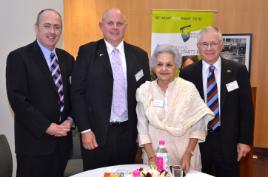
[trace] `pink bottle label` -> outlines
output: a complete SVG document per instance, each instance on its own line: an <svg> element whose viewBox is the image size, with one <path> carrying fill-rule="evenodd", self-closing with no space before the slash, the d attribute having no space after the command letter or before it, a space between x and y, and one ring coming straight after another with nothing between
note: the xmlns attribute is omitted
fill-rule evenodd
<svg viewBox="0 0 268 177"><path fill-rule="evenodd" d="M156 162L157 170L160 172L164 170L164 159L161 157L156 157Z"/></svg>

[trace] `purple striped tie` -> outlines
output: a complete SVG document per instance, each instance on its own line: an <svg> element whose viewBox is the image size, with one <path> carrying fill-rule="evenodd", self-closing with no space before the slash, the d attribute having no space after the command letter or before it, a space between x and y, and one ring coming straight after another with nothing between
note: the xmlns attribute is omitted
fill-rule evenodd
<svg viewBox="0 0 268 177"><path fill-rule="evenodd" d="M113 90L112 105L112 109L115 114L120 117L127 109L127 101L125 83L125 79L123 70L118 49L114 48L111 54L111 63L113 75Z"/></svg>
<svg viewBox="0 0 268 177"><path fill-rule="evenodd" d="M54 81L55 85L57 89L58 94L60 99L59 101L60 105L60 112L63 112L64 106L64 98L63 85L61 73L59 66L58 59L54 52L53 51L50 55L51 62L50 69L52 77Z"/></svg>
<svg viewBox="0 0 268 177"><path fill-rule="evenodd" d="M216 66L210 65L209 70L209 72L207 80L207 104L210 109L211 109L215 116L215 118L208 123L208 127L210 130L214 130L219 126L220 126L219 108L218 94L217 83L215 77L214 71Z"/></svg>

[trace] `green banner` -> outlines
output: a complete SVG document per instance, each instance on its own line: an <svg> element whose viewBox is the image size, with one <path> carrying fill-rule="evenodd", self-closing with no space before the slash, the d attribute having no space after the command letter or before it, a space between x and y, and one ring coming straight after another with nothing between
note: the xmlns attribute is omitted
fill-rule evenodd
<svg viewBox="0 0 268 177"><path fill-rule="evenodd" d="M176 10L152 10L152 43L151 50L153 51L156 45L165 43L166 44L170 44L178 46L179 49L182 55L198 55L196 44L197 40L197 35L201 29L207 26L211 26L213 24L214 12L208 11L198 11Z"/></svg>
<svg viewBox="0 0 268 177"><path fill-rule="evenodd" d="M155 33L174 33L183 32L184 30L191 31L196 31L201 29L212 24L212 22L214 14L213 12L199 11L185 11L165 10L154 10L152 13L152 32Z"/></svg>

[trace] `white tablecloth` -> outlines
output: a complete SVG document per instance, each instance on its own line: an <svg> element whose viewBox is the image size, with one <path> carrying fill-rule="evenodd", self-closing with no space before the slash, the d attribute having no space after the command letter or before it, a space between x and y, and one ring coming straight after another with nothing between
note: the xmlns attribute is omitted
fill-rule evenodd
<svg viewBox="0 0 268 177"><path fill-rule="evenodd" d="M144 164L129 164L127 165L121 165L105 167L92 170L90 170L71 176L72 177L103 177L105 172L123 172L132 171L139 168L148 168L148 166ZM212 177L211 175L205 174L197 171L191 170L186 175L186 177Z"/></svg>

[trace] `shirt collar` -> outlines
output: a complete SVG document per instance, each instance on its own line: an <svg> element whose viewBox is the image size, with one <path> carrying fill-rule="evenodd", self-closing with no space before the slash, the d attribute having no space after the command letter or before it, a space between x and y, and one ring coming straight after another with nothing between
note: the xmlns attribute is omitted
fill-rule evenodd
<svg viewBox="0 0 268 177"><path fill-rule="evenodd" d="M213 62L213 66L215 67L215 70L220 70L221 64L221 57L219 57L217 61L214 63ZM202 61L203 67L205 70L209 70L209 66L212 64L209 64L203 60Z"/></svg>
<svg viewBox="0 0 268 177"><path fill-rule="evenodd" d="M106 45L107 51L109 55L111 54L114 48L118 49L121 54L124 53L124 44L123 46L124 42L122 41L117 45L119 46L114 47L107 41L104 39Z"/></svg>
<svg viewBox="0 0 268 177"><path fill-rule="evenodd" d="M44 46L37 40L37 42L45 58L50 58L51 51L52 53L53 51L56 55L55 49L55 47L52 51Z"/></svg>

